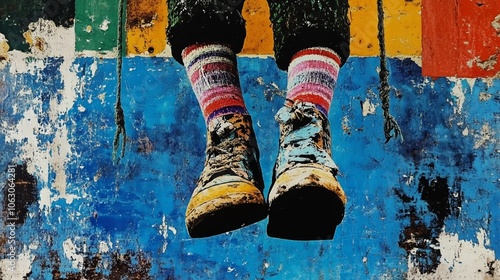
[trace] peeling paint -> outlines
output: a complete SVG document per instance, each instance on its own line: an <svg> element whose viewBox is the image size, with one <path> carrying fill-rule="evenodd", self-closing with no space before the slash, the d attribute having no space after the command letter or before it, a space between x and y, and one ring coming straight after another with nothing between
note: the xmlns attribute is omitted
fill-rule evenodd
<svg viewBox="0 0 500 280"><path fill-rule="evenodd" d="M63 247L65 257L72 263L72 267L81 271L83 267L84 257L81 252L81 248L79 248L75 245L71 239L66 239L68 240L64 241L62 245Z"/></svg>
<svg viewBox="0 0 500 280"><path fill-rule="evenodd" d="M107 255L97 255L90 258L84 258L81 272L75 273L67 273L67 279L121 279L126 276L131 279L142 279L146 280L155 278L150 276L149 272L151 268L151 259L147 256L141 253L136 254L129 252L121 254L115 252ZM102 269L106 270L110 273L101 273ZM104 258L109 256L112 258L108 259ZM59 274L59 273L53 270L53 273Z"/></svg>
<svg viewBox="0 0 500 280"><path fill-rule="evenodd" d="M55 22L48 20L40 19L36 22L30 23L28 27L28 31L24 34L30 46L31 52L35 57L48 57L73 56L75 48L75 40L74 27L68 28L60 26L56 26Z"/></svg>
<svg viewBox="0 0 500 280"><path fill-rule="evenodd" d="M32 262L35 257L30 251L24 248L22 252L16 257L15 264L15 270L10 269L11 265L8 259L0 259L0 276L5 280L16 280L25 278L31 271L32 267Z"/></svg>
<svg viewBox="0 0 500 280"><path fill-rule="evenodd" d="M462 203L462 194L460 188L459 182L455 182L455 186L449 186L448 182L448 178L437 177L430 180L422 175L419 180L417 190L420 195L420 199L426 203L426 208L419 207L419 201L414 197L410 196L403 190L396 189L396 194L405 206L401 212L401 217L409 220L409 225L405 227L400 236L399 246L408 253L409 275L418 273L423 274L435 274L442 258L442 253L439 247L439 242L436 240L444 228L445 221L449 216L456 217L459 215ZM425 217L430 214L432 223Z"/></svg>
<svg viewBox="0 0 500 280"><path fill-rule="evenodd" d="M437 239L437 248L441 253L439 264L436 268L435 275L439 275L439 279L498 279L498 271L500 271L500 261L496 260L494 251L485 247L489 245L489 240L483 228L477 232L477 243L469 240L460 240L457 234L451 234L443 231ZM417 269L418 264L413 263L409 259L408 263L409 269L408 279L430 279L429 275L423 274Z"/></svg>
<svg viewBox="0 0 500 280"><path fill-rule="evenodd" d="M119 23L118 19L119 15L119 1L113 1L79 0L75 0L75 23L74 27L75 33L74 37L76 41L75 48L78 53L83 52L87 54L95 54L98 58L100 53L113 53L117 46L118 30ZM102 24L106 21L108 22L107 26Z"/></svg>
<svg viewBox="0 0 500 280"><path fill-rule="evenodd" d="M39 204L40 211L43 211L47 217L49 213L50 212L52 200L51 199L52 195L50 189L46 186L42 188L40 192L40 198L38 202Z"/></svg>
<svg viewBox="0 0 500 280"><path fill-rule="evenodd" d="M39 147L37 138L38 130L40 132L38 115L33 108L30 108L23 112L23 118L13 127L8 127L4 129L7 131L6 138L6 142L15 142L24 143L21 148L22 155L20 160L28 163L28 173L35 174L44 182L48 182L48 152ZM41 106L40 102L34 99L34 106Z"/></svg>
<svg viewBox="0 0 500 280"><path fill-rule="evenodd" d="M75 40L67 40L74 37L72 29L57 26L51 21L41 19L36 23L30 24L30 30L27 36L36 41L36 37L47 43L43 49L32 44L32 52L35 57L56 56L63 56L63 61L60 65L61 78L64 86L60 92L52 96L49 102L49 109L47 113L50 118L50 123L44 126L40 126L39 111L43 105L43 101L38 97L30 100L30 105L23 114L22 118L15 127L9 127L6 139L9 142L15 141L23 144L21 161L28 162L28 171L40 178L42 185L50 186L58 192L58 196L70 203L78 196L66 194L67 183L66 164L72 155L72 149L68 139L69 130L60 121L73 106L77 97L77 89L79 82L73 65ZM15 63L10 64L10 72L18 74L43 72L48 66L44 64L42 59L29 59L20 55L20 58L12 58ZM53 142L46 146L40 143L39 137L51 134L54 136ZM50 205L46 196L51 193L45 189L41 207L46 207ZM56 174L53 182L49 178L49 169ZM29 91L20 94L24 95L35 95ZM51 210L47 207L46 212ZM65 53L60 51L65 49ZM28 141L24 140L28 136Z"/></svg>
<svg viewBox="0 0 500 280"><path fill-rule="evenodd" d="M454 82L454 86L451 93L455 98L456 102L455 101L456 105L454 108L454 113L460 115L462 112L463 105L465 101L465 95L462 82L462 79L452 78L449 79L453 82Z"/></svg>
<svg viewBox="0 0 500 280"><path fill-rule="evenodd" d="M424 2L425 9L422 9L422 51L423 65L422 70L424 75L433 76L464 77L495 77L500 69L500 65L496 62L499 54L500 37L496 28L500 2L493 0L480 1L452 1L442 2L430 1ZM448 52L441 52L445 48Z"/></svg>
<svg viewBox="0 0 500 280"><path fill-rule="evenodd" d="M168 226L166 222L166 218L165 215L163 215L162 220L162 222L159 227L159 233L163 238L164 239L162 248L162 252L165 253L168 244L167 240L168 236Z"/></svg>
<svg viewBox="0 0 500 280"><path fill-rule="evenodd" d="M491 99L492 95L488 93L484 92L481 92L479 96L479 100L485 102L483 101L487 101Z"/></svg>
<svg viewBox="0 0 500 280"><path fill-rule="evenodd" d="M492 143L492 144L496 143L497 139L494 135L498 132L493 130L492 129L489 124L490 123L486 123L482 125L481 130L477 133L474 134L475 141L474 144L474 149L483 148L489 144Z"/></svg>
<svg viewBox="0 0 500 280"><path fill-rule="evenodd" d="M104 241L101 241L99 244L99 253L107 253L109 252L109 248L108 244Z"/></svg>
<svg viewBox="0 0 500 280"><path fill-rule="evenodd" d="M8 52L10 47L9 46L8 41L5 36L4 34L0 33L0 70L6 67L8 60L9 57Z"/></svg>
<svg viewBox="0 0 500 280"><path fill-rule="evenodd" d="M375 114L376 110L376 105L372 103L370 99L366 98L364 102L363 101L361 105L362 107L362 115L365 117L370 114Z"/></svg>
<svg viewBox="0 0 500 280"><path fill-rule="evenodd" d="M133 55L164 55L171 52L166 48L166 43L167 9L164 1L155 0L151 1L137 0L127 1L127 16L126 20L127 34L127 53Z"/></svg>
<svg viewBox="0 0 500 280"><path fill-rule="evenodd" d="M493 27L497 34L497 36L500 36L500 14L499 15L498 14L492 22L491 25Z"/></svg>
<svg viewBox="0 0 500 280"><path fill-rule="evenodd" d="M471 68L475 65L480 68L486 71L489 71L494 70L496 65L498 61L498 53L494 54L487 58L488 59L482 60L480 57L476 57L472 59L467 62L467 65Z"/></svg>
<svg viewBox="0 0 500 280"><path fill-rule="evenodd" d="M469 134L469 130L467 126L462 132L463 137L464 136L468 136Z"/></svg>
<svg viewBox="0 0 500 280"><path fill-rule="evenodd" d="M107 31L109 28L109 24L111 23L108 19L104 19L100 25L99 24L99 29L101 29L103 31Z"/></svg>
<svg viewBox="0 0 500 280"><path fill-rule="evenodd" d="M351 134L351 129L349 125L349 121L350 123L348 116L344 116L342 119L342 128L344 133L347 134Z"/></svg>

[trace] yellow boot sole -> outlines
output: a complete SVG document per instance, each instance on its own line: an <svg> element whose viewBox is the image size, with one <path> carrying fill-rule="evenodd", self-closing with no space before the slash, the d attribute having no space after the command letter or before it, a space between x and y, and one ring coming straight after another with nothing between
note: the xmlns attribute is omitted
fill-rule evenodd
<svg viewBox="0 0 500 280"><path fill-rule="evenodd" d="M262 192L250 182L235 176L223 176L212 185L205 188L201 191L194 194L189 203L186 212L186 223L188 231L191 237L195 238L206 237L234 230L255 223L267 217L267 207Z"/></svg>
<svg viewBox="0 0 500 280"><path fill-rule="evenodd" d="M333 239L337 225L342 221L344 215L346 200L346 196L339 183L333 175L316 164L304 164L284 172L276 180L269 194L269 220L267 232L270 237L295 240L322 240Z"/></svg>

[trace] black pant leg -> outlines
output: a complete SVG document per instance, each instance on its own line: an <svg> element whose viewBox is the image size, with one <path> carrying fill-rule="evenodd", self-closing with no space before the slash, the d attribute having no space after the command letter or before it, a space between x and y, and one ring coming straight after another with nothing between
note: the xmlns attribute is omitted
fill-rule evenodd
<svg viewBox="0 0 500 280"><path fill-rule="evenodd" d="M349 46L350 40L349 20L347 16L349 5L347 0L268 0L271 14L270 17L273 25L274 37L274 47L276 60L279 68L283 70L287 69L290 61L294 54L303 49L311 47L327 47L333 49L340 57L343 65L349 56L350 52Z"/></svg>
<svg viewBox="0 0 500 280"><path fill-rule="evenodd" d="M169 25L167 32L167 37L172 50L172 55L178 62L182 64L182 60L181 53L184 48L197 43L219 43L228 45L235 53L239 53L242 49L246 33L244 20L241 15L244 0L167 0Z"/></svg>

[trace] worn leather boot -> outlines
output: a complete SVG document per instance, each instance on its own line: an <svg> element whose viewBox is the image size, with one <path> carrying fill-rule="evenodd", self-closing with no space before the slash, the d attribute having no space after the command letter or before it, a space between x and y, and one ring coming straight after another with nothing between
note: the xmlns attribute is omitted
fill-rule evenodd
<svg viewBox="0 0 500 280"><path fill-rule="evenodd" d="M267 231L269 236L286 239L299 240L318 240L333 239L336 228L343 218L346 201L346 196L336 177L338 169L331 157L331 138L328 118L311 103L296 102L285 106L278 111L275 117L280 126L280 146L273 176L273 184L269 193L269 220Z"/></svg>
<svg viewBox="0 0 500 280"><path fill-rule="evenodd" d="M206 237L226 232L246 226L266 218L268 208L262 193L264 186L259 160L259 152L250 116L238 114L222 115L212 120L208 124L206 156L205 166L194 190L186 212L186 222L188 231L191 237Z"/></svg>

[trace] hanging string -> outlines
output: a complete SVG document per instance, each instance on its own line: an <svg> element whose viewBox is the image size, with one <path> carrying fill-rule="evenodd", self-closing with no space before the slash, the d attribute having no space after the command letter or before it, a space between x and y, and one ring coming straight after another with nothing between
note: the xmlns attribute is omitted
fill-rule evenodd
<svg viewBox="0 0 500 280"><path fill-rule="evenodd" d="M385 36L384 21L384 17L383 0L377 0L378 18L378 37L380 49L380 66L379 79L380 77L379 93L382 104L383 113L384 119L384 132L386 140L385 143L389 142L392 137L400 137L402 142L403 140L402 132L399 125L394 117L390 113L390 86L388 81L389 75L389 71L387 67L386 56ZM391 134L392 130L395 133Z"/></svg>
<svg viewBox="0 0 500 280"><path fill-rule="evenodd" d="M115 117L116 131L114 136L113 147L113 160L116 164L119 163L120 159L124 157L126 142L126 138L125 121L123 109L121 103L122 81L123 48L122 49L123 43L123 18L125 11L123 1L120 1L119 4L118 27L117 50L117 65L116 69L117 81L117 86L116 101L114 109L115 109ZM120 149L120 155L118 156L116 155ZM122 136L121 142L120 140L120 136ZM121 151L120 148L120 141L121 143Z"/></svg>

